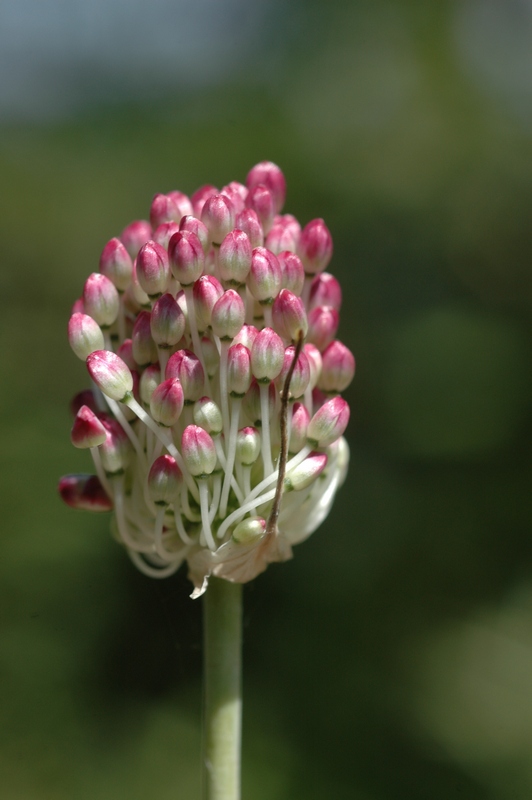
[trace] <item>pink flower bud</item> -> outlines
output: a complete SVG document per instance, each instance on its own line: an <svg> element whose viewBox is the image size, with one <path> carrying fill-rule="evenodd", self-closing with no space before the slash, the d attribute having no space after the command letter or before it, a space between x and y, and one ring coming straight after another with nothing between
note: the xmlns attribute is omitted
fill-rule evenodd
<svg viewBox="0 0 532 800"><path fill-rule="evenodd" d="M274 225L279 225L290 231L291 235L296 242L299 243L301 232L301 227L296 217L291 214L285 214L283 215L276 215L274 219Z"/></svg>
<svg viewBox="0 0 532 800"><path fill-rule="evenodd" d="M183 312L174 298L171 294L165 293L156 301L151 312L150 319L150 328L152 337L158 347L164 349L169 349L177 344L181 339L185 332L185 318Z"/></svg>
<svg viewBox="0 0 532 800"><path fill-rule="evenodd" d="M333 308L339 312L342 304L342 294L340 284L334 276L327 272L323 272L315 277L312 282L310 290L309 310L321 306L328 306Z"/></svg>
<svg viewBox="0 0 532 800"><path fill-rule="evenodd" d="M180 210L179 206L175 199L169 195L165 194L156 194L153 199L150 210L150 221L153 229L166 222L174 222L179 223L183 215Z"/></svg>
<svg viewBox="0 0 532 800"><path fill-rule="evenodd" d="M274 162L264 161L254 166L247 175L246 181L246 185L250 190L260 184L265 185L271 193L274 199L275 210L277 214L283 207L286 195L286 181L282 171Z"/></svg>
<svg viewBox="0 0 532 800"><path fill-rule="evenodd" d="M251 349L251 365L253 375L259 383L267 383L275 379L279 374L283 366L285 351L283 343L281 339L273 329L266 327L261 330L257 335Z"/></svg>
<svg viewBox="0 0 532 800"><path fill-rule="evenodd" d="M246 205L255 211L259 219L265 235L268 235L273 223L273 220L276 212L273 195L264 184L258 184L249 190L246 200Z"/></svg>
<svg viewBox="0 0 532 800"><path fill-rule="evenodd" d="M76 300L72 306L71 311L71 315L75 314L76 313L85 313L83 298L81 297Z"/></svg>
<svg viewBox="0 0 532 800"><path fill-rule="evenodd" d="M84 405L77 412L71 432L71 441L74 446L81 449L96 447L102 444L105 440L107 435L105 428L92 410L88 406Z"/></svg>
<svg viewBox="0 0 532 800"><path fill-rule="evenodd" d="M197 235L188 231L180 231L171 237L168 247L168 251L170 263L173 275L184 287L190 286L200 277L203 272L205 263L205 257L201 243Z"/></svg>
<svg viewBox="0 0 532 800"><path fill-rule="evenodd" d="M113 238L107 243L102 252L100 259L99 266L100 272L110 279L120 293L125 290L131 281L133 266L131 258L124 244L117 238Z"/></svg>
<svg viewBox="0 0 532 800"><path fill-rule="evenodd" d="M135 259L133 266L132 282L125 296L127 298L130 289L137 307L135 308L134 313L136 313L140 307L146 308L151 306L151 302L150 299L146 293L142 288L139 282L137 274L137 264Z"/></svg>
<svg viewBox="0 0 532 800"><path fill-rule="evenodd" d="M222 414L217 404L211 398L204 396L199 399L194 405L194 413L193 411L194 422L212 436L217 436L222 432L223 426Z"/></svg>
<svg viewBox="0 0 532 800"><path fill-rule="evenodd" d="M339 324L339 315L335 308L327 306L319 306L311 310L308 316L308 341L316 346L321 352L334 340Z"/></svg>
<svg viewBox="0 0 532 800"><path fill-rule="evenodd" d="M321 374L322 364L322 356L318 349L311 343L305 344L303 349L308 358L310 369L310 388L313 389L316 385Z"/></svg>
<svg viewBox="0 0 532 800"><path fill-rule="evenodd" d="M201 363L196 355L187 349L183 349L178 351L171 356L166 366L165 379L176 378L181 382L184 394L185 405L191 405L202 396L204 384L204 372Z"/></svg>
<svg viewBox="0 0 532 800"><path fill-rule="evenodd" d="M184 403L184 396L182 387L180 381L175 378L164 380L152 393L150 404L150 413L154 420L159 424L166 427L171 427L176 424L182 412Z"/></svg>
<svg viewBox="0 0 532 800"><path fill-rule="evenodd" d="M284 483L285 491L299 491L304 489L311 485L323 471L329 459L325 453L312 452L304 461L289 472L286 477Z"/></svg>
<svg viewBox="0 0 532 800"><path fill-rule="evenodd" d="M246 233L241 230L236 229L229 232L222 242L220 246L218 257L218 264L221 279L234 286L239 286L245 282L251 268L252 256L252 249L250 241Z"/></svg>
<svg viewBox="0 0 532 800"><path fill-rule="evenodd" d="M103 468L108 476L110 476L122 474L129 464L131 456L131 445L121 426L116 422L114 418L102 415L101 421L106 431L106 438L99 448L99 452Z"/></svg>
<svg viewBox="0 0 532 800"><path fill-rule="evenodd" d="M155 229L152 239L159 245L167 250L169 242L172 236L180 230L180 227L178 223L172 221L163 223Z"/></svg>
<svg viewBox="0 0 532 800"><path fill-rule="evenodd" d="M236 446L236 461L244 466L252 466L261 454L261 439L260 432L254 427L244 427L238 431Z"/></svg>
<svg viewBox="0 0 532 800"><path fill-rule="evenodd" d="M248 288L255 299L262 303L271 303L280 291L281 285L281 270L278 260L275 255L265 248L261 247L257 247L252 252L252 262L248 280Z"/></svg>
<svg viewBox="0 0 532 800"><path fill-rule="evenodd" d="M166 291L168 282L170 275L170 269L167 251L160 245L153 241L148 241L141 249L138 254L136 264L136 270L137 278L141 287L151 299L158 297Z"/></svg>
<svg viewBox="0 0 532 800"><path fill-rule="evenodd" d="M228 351L227 364L227 386L229 394L233 397L240 398L244 396L250 387L252 379L251 366L251 357L249 349L242 344L237 343L231 346Z"/></svg>
<svg viewBox="0 0 532 800"><path fill-rule="evenodd" d="M267 248L277 255L283 251L290 251L295 253L298 245L299 237L296 236L292 227L279 224L273 224L266 238L265 244Z"/></svg>
<svg viewBox="0 0 532 800"><path fill-rule="evenodd" d="M308 425L310 420L310 415L305 405L299 402L295 402L293 407L290 431L289 453L296 454L306 445Z"/></svg>
<svg viewBox="0 0 532 800"><path fill-rule="evenodd" d="M232 341L241 329L244 323L245 315L245 307L241 297L234 289L226 290L213 307L211 320L212 332L223 341Z"/></svg>
<svg viewBox="0 0 532 800"><path fill-rule="evenodd" d="M77 393L72 399L70 403L70 412L75 418L81 407L85 405L96 414L99 410L92 389L86 389Z"/></svg>
<svg viewBox="0 0 532 800"><path fill-rule="evenodd" d="M92 317L82 313L74 313L70 318L68 325L68 335L70 346L78 358L85 360L93 351L104 349L104 336L98 324Z"/></svg>
<svg viewBox="0 0 532 800"><path fill-rule="evenodd" d="M234 339L233 341L233 345L239 344L243 344L250 351L258 332L256 327L252 325L243 325L240 331Z"/></svg>
<svg viewBox="0 0 532 800"><path fill-rule="evenodd" d="M263 518L257 517L250 518L247 518L238 523L233 532L231 538L235 543L244 545L249 544L261 538L264 534L266 530L266 522Z"/></svg>
<svg viewBox="0 0 532 800"><path fill-rule="evenodd" d="M144 220L139 220L133 222L124 229L121 235L121 240L132 259L136 257L142 245L152 238L152 228L149 222Z"/></svg>
<svg viewBox="0 0 532 800"><path fill-rule="evenodd" d="M158 355L155 343L151 334L151 315L149 311L141 311L138 315L135 322L132 333L132 350L135 361L140 367L158 361Z"/></svg>
<svg viewBox="0 0 532 800"><path fill-rule="evenodd" d="M187 195L177 190L174 190L167 193L167 196L173 200L177 206L180 214L178 222L185 216L192 215L193 213L192 203L191 202Z"/></svg>
<svg viewBox="0 0 532 800"><path fill-rule="evenodd" d="M243 408L244 412L247 417L255 427L262 427L262 415L261 406L260 387L257 380L253 379L250 387L243 399ZM275 412L276 402L276 391L273 382L269 384L268 393L268 415L270 422Z"/></svg>
<svg viewBox="0 0 532 800"><path fill-rule="evenodd" d="M86 281L84 286L83 295L83 300L86 313L90 316L103 328L107 328L113 324L117 318L119 309L119 296L116 288L110 279L100 273L92 273Z"/></svg>
<svg viewBox="0 0 532 800"><path fill-rule="evenodd" d="M256 213L253 209L245 208L236 216L235 224L235 228L244 232L248 236L252 249L263 246L264 242L264 234L262 226Z"/></svg>
<svg viewBox="0 0 532 800"><path fill-rule="evenodd" d="M300 335L306 336L308 327L307 319L304 305L302 299L287 289L282 289L274 301L272 311L273 324L276 330L282 338L288 341L297 341Z"/></svg>
<svg viewBox="0 0 532 800"><path fill-rule="evenodd" d="M223 294L223 290L222 286L216 277L209 275L202 275L194 284L193 289L194 305L198 329L201 333L210 327L211 323L212 310L215 304Z"/></svg>
<svg viewBox="0 0 532 800"><path fill-rule="evenodd" d="M174 457L166 454L156 458L150 468L148 475L148 489L151 498L156 506L166 506L174 503L179 497L183 477Z"/></svg>
<svg viewBox="0 0 532 800"><path fill-rule="evenodd" d="M68 506L77 509L98 512L110 511L113 507L113 503L106 493L101 483L96 475L80 474L73 474L64 476L60 479L58 487L61 498Z"/></svg>
<svg viewBox="0 0 532 800"><path fill-rule="evenodd" d="M202 337L201 344L205 368L209 377L210 378L214 377L219 367L220 359L217 347L208 337Z"/></svg>
<svg viewBox="0 0 532 800"><path fill-rule="evenodd" d="M206 477L212 473L215 468L217 459L214 443L210 435L201 427L194 425L190 425L185 428L182 437L182 455L188 470L193 477Z"/></svg>
<svg viewBox="0 0 532 800"><path fill-rule="evenodd" d="M307 433L308 441L312 446L324 448L330 445L342 436L348 424L350 413L348 403L342 398L338 396L325 402L314 415L309 424Z"/></svg>
<svg viewBox="0 0 532 800"><path fill-rule="evenodd" d="M302 260L306 275L314 275L325 270L332 257L333 248L332 237L327 227L322 219L315 219L308 223L302 231L298 252Z"/></svg>
<svg viewBox="0 0 532 800"><path fill-rule="evenodd" d="M239 182L234 181L220 189L220 193L228 198L232 203L236 214L240 213L245 208L245 202L248 192L247 188Z"/></svg>
<svg viewBox="0 0 532 800"><path fill-rule="evenodd" d="M177 501L179 497L182 480L182 474L174 458L168 454L164 454L157 458L153 463L149 472L147 482L149 494L156 505L165 506Z"/></svg>
<svg viewBox="0 0 532 800"><path fill-rule="evenodd" d="M133 388L133 378L130 370L120 357L108 350L97 350L89 355L86 362L90 376L102 392L111 399L123 402L130 396Z"/></svg>
<svg viewBox="0 0 532 800"><path fill-rule="evenodd" d="M147 407L149 407L153 393L159 385L161 381L161 374L159 364L150 364L142 373L139 380L139 394L141 402Z"/></svg>
<svg viewBox="0 0 532 800"><path fill-rule="evenodd" d="M134 359L133 354L132 341L130 338L126 338L116 351L118 356L126 363L130 370L136 370L137 364Z"/></svg>
<svg viewBox="0 0 532 800"><path fill-rule="evenodd" d="M308 359L304 352L301 352L296 362L290 383L290 397L297 399L303 396L309 385L310 379L310 368ZM283 366L276 380L276 384L279 391L282 392L286 378L293 361L295 352L295 347L291 345L285 351Z"/></svg>
<svg viewBox="0 0 532 800"><path fill-rule="evenodd" d="M209 232L203 222L194 216L187 216L182 219L179 227L180 231L187 231L196 235L200 241L205 255L209 252L210 246Z"/></svg>
<svg viewBox="0 0 532 800"><path fill-rule="evenodd" d="M278 259L281 270L281 287L290 290L297 296L301 295L303 289L305 278L304 268L300 259L296 254L288 251L283 251L278 254Z"/></svg>
<svg viewBox="0 0 532 800"><path fill-rule="evenodd" d="M191 196L191 200L193 211L193 215L199 219L201 216L204 204L208 198L219 193L217 187L208 184L201 187Z"/></svg>
<svg viewBox="0 0 532 800"><path fill-rule="evenodd" d="M211 242L219 245L228 233L233 229L235 222L235 212L233 204L228 198L223 195L213 195L206 200L201 213L201 220L208 229Z"/></svg>
<svg viewBox="0 0 532 800"><path fill-rule="evenodd" d="M351 352L342 342L335 340L325 349L322 355L322 369L320 378L318 384L318 388L324 392L336 394L345 390L351 382L355 373L355 359Z"/></svg>

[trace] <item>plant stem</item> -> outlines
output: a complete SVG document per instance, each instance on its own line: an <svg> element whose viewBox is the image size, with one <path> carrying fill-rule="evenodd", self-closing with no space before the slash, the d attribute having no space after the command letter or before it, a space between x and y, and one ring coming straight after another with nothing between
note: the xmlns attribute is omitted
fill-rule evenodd
<svg viewBox="0 0 532 800"><path fill-rule="evenodd" d="M242 586L211 576L204 600L204 718L203 741L203 800L240 800L240 764L242 700L241 693L242 609Z"/></svg>

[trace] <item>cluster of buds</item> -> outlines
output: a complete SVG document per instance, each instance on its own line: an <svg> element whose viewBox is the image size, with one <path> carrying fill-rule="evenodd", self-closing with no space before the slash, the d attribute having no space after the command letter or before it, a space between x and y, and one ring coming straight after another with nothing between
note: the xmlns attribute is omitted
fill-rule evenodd
<svg viewBox="0 0 532 800"><path fill-rule="evenodd" d="M250 170L245 185L234 181L220 190L208 184L189 197L178 191L155 195L148 220L135 221L103 248L98 271L89 276L69 320L68 335L73 352L85 362L93 385L73 398L72 444L91 451L96 475L66 475L58 485L63 500L73 508L112 512L112 531L141 572L159 579L170 575L186 560L197 597L206 589L210 574L243 584L264 570L268 563L290 559L293 545L307 538L324 520L346 473L349 453L343 434L349 418L349 404L340 396L354 377L355 361L349 349L336 338L341 302L340 283L326 270L332 255L332 236L322 219L314 219L302 229L294 216L281 213L287 189L282 171L273 162L261 162Z"/></svg>

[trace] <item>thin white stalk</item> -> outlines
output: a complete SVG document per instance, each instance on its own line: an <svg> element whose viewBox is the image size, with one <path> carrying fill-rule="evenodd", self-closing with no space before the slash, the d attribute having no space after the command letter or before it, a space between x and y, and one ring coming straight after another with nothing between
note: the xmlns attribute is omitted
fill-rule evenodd
<svg viewBox="0 0 532 800"><path fill-rule="evenodd" d="M235 523L239 519L259 506L270 501L275 497L276 489L273 489L265 494L245 504L237 509L224 520L220 526L217 533L217 538L222 539L229 527Z"/></svg>
<svg viewBox="0 0 532 800"><path fill-rule="evenodd" d="M199 479L199 486L200 502L202 525L203 531L207 545L211 551L216 551L216 545L212 534L209 516L209 502L208 485L206 479Z"/></svg>
<svg viewBox="0 0 532 800"><path fill-rule="evenodd" d="M273 471L273 466L271 454L270 428L269 411L269 384L260 384L261 422L262 420L261 437L261 453L264 466L264 478L268 477Z"/></svg>
<svg viewBox="0 0 532 800"><path fill-rule="evenodd" d="M220 503L220 518L225 517L231 482L236 454L237 436L242 400L238 398L233 398L232 405L229 438L227 446L227 460L224 468L225 472L225 476Z"/></svg>

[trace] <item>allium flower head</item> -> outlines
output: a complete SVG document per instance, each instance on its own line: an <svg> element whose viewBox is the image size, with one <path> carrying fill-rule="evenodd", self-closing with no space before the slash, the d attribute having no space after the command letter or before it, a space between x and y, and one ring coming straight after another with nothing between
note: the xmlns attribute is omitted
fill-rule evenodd
<svg viewBox="0 0 532 800"><path fill-rule="evenodd" d="M349 419L349 404L340 396L354 376L355 362L348 348L336 338L342 294L337 280L325 270L332 256L332 237L323 219L311 220L303 228L291 214L280 215L287 189L282 171L270 162L261 162L250 171L245 183L231 182L220 190L211 185L199 188L190 198L178 191L156 195L147 213L151 222L135 221L103 247L99 272L88 276L67 328L73 352L85 362L93 387L78 394L71 405L76 415L71 436L73 445L91 450L96 475L67 475L59 483L61 497L71 507L95 511L113 510L113 531L137 567L148 576L166 578L187 561L195 597L205 592L211 575L242 584L254 578L272 562L290 559L293 546L308 537L324 521L347 471L349 452L343 435Z"/></svg>

